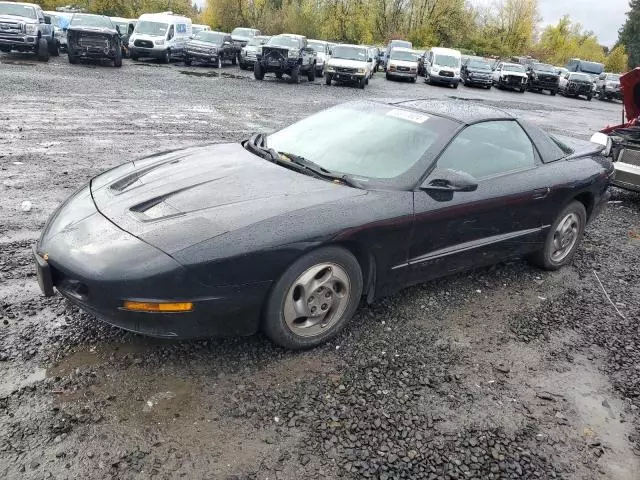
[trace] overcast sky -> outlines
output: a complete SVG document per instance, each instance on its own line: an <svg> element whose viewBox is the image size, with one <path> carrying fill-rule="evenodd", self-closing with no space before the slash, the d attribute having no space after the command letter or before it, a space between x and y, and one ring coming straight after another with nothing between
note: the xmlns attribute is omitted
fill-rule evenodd
<svg viewBox="0 0 640 480"><path fill-rule="evenodd" d="M611 47L617 40L619 29L626 19L625 14L628 10L628 0L539 0L540 12L542 19L541 27L550 24L555 24L564 14L568 14L573 21L580 22L587 29L596 33L601 44ZM491 4L494 0L469 0L474 4ZM203 5L205 0L192 0L199 5Z"/></svg>
<svg viewBox="0 0 640 480"><path fill-rule="evenodd" d="M626 20L625 14L628 10L628 0L538 0L542 19L541 27L551 24L555 24L564 14L568 14L572 21L581 23L586 29L594 32L598 37L601 44L611 47L617 41L619 29ZM476 4L491 4L494 0L470 0Z"/></svg>

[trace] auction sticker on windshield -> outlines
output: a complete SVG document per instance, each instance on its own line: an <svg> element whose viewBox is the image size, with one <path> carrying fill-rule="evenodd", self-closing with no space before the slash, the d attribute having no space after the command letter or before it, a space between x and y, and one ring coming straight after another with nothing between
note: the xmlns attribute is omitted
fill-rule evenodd
<svg viewBox="0 0 640 480"><path fill-rule="evenodd" d="M423 123L430 118L426 115L414 112L412 112L400 109L392 109L385 115L406 120L416 123Z"/></svg>

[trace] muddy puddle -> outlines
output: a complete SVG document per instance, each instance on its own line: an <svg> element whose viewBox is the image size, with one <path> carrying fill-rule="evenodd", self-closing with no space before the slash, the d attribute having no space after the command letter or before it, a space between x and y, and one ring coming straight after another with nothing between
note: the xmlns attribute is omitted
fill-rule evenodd
<svg viewBox="0 0 640 480"><path fill-rule="evenodd" d="M217 78L221 77L224 78L243 79L247 79L247 77L226 72L209 71L205 72L189 70L180 70L179 72L185 75L199 77Z"/></svg>

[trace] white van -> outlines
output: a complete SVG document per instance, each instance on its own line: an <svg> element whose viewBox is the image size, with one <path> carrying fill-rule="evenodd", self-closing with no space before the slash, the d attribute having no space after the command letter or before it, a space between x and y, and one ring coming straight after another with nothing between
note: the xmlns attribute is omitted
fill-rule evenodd
<svg viewBox="0 0 640 480"><path fill-rule="evenodd" d="M165 63L169 63L174 57L183 57L186 43L192 34L192 23L190 18L174 15L170 12L146 14L140 16L134 31L129 40L130 56L134 61L144 57L161 59Z"/></svg>
<svg viewBox="0 0 640 480"><path fill-rule="evenodd" d="M457 88L460 82L461 57L461 52L457 50L437 47L432 47L425 56L425 82L430 84L435 83L445 84Z"/></svg>

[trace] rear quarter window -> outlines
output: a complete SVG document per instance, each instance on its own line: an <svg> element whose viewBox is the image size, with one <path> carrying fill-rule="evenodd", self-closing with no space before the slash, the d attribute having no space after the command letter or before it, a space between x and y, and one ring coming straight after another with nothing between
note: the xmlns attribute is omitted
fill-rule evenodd
<svg viewBox="0 0 640 480"><path fill-rule="evenodd" d="M517 120L533 142L543 162L546 163L552 162L563 158L573 153L573 150L567 145L557 138L547 133L537 126L531 123L521 119Z"/></svg>

